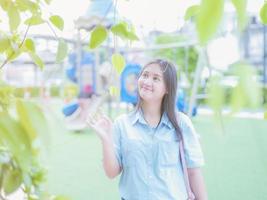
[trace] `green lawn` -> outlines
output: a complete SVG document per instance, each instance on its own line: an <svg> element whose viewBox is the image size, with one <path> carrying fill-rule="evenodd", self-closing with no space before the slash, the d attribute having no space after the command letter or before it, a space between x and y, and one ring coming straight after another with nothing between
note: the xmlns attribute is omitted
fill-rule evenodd
<svg viewBox="0 0 267 200"><path fill-rule="evenodd" d="M239 119L235 118L229 119L224 119L224 133L219 124L210 117L204 116L199 116L193 119L197 131L201 134L202 145L205 156L206 164L203 170L210 200L267 200L267 130L267 121L250 119ZM63 119L59 110L54 109L49 115L49 123L51 127L50 137L51 137L47 162L48 168L48 189L55 194L63 194L68 196L74 200L87 200L91 199L98 200L118 200L118 179L114 180L110 180L105 177L102 167L102 159L100 142L93 132L86 131L79 133L68 132L64 127Z"/></svg>

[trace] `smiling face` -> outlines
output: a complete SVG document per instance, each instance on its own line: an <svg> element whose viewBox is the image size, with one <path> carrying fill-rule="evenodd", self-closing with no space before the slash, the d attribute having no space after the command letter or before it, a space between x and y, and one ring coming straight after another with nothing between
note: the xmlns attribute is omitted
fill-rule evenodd
<svg viewBox="0 0 267 200"><path fill-rule="evenodd" d="M166 87L163 75L163 73L159 65L155 63L154 63L145 67L145 68L142 72L138 80L138 88L139 94L141 99L147 102L161 102L163 98L166 93Z"/></svg>

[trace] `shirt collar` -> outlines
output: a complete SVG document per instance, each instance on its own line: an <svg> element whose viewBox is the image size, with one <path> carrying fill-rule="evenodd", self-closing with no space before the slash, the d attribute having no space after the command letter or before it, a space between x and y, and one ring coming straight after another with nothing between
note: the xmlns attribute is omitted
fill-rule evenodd
<svg viewBox="0 0 267 200"><path fill-rule="evenodd" d="M138 122L145 125L148 125L144 118L143 113L144 112L140 109L136 110L133 113L132 125L136 124ZM174 128L173 127L168 117L166 112L164 112L161 119L160 123L161 125L161 123L165 125L170 129Z"/></svg>

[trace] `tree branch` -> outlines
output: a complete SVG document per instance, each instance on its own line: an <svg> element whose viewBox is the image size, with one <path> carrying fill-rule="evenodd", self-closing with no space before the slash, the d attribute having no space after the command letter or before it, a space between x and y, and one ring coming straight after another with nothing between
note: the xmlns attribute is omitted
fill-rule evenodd
<svg viewBox="0 0 267 200"><path fill-rule="evenodd" d="M55 31L51 25L47 20L46 23L48 25L50 29L53 33L57 40L59 40L59 38Z"/></svg>
<svg viewBox="0 0 267 200"><path fill-rule="evenodd" d="M1 70L10 60L15 53L14 50L6 59L2 64L0 67ZM23 38L22 42L20 44L18 49L20 49L24 43L26 39L30 26L30 24L28 25Z"/></svg>

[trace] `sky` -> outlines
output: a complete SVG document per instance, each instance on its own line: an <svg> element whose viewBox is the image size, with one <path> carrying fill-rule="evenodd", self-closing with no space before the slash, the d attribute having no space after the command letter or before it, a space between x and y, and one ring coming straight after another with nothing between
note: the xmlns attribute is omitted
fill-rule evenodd
<svg viewBox="0 0 267 200"><path fill-rule="evenodd" d="M183 25L183 17L187 8L192 5L196 4L201 0L117 0L117 5L119 14L129 20L134 24L136 28L142 27L142 31L147 32L154 29L163 30L167 32L171 32L175 30ZM80 16L85 15L88 8L90 4L90 0L52 0L51 4L43 8L45 17L49 17L49 15L56 14L60 15L64 19L65 25L64 33L58 32L59 36L69 37L73 37L75 33L74 22ZM32 34L39 33L49 35L53 35L52 31L45 25L40 25L42 26L32 27L30 33ZM248 0L248 9L255 12L259 10L261 5L263 4L264 0ZM0 24L0 30L7 29L8 27L8 22L7 18L1 12L0 15L2 21ZM233 7L227 5L227 9L231 10ZM22 30L26 28L25 27L21 27Z"/></svg>
<svg viewBox="0 0 267 200"><path fill-rule="evenodd" d="M199 1L196 0L118 0L117 3L118 11L121 16L129 20L137 27L142 26L145 32L155 28L159 30L165 30L169 32L176 30L179 26L178 17L182 18L185 12L186 8L195 3ZM87 9L90 4L90 0L69 0L65 2L62 8L62 0L53 0L50 7L53 13L57 13L64 18L66 25L66 32L73 31L74 23L72 22L80 16L85 14Z"/></svg>
<svg viewBox="0 0 267 200"><path fill-rule="evenodd" d="M145 32L154 29L160 30L164 30L167 32L171 32L175 30L183 25L183 17L187 8L192 5L197 4L201 1L199 0L117 0L117 4L118 10L121 16L126 18L130 20L136 27L142 26ZM72 0L64 1L64 6L62 6L63 0L52 0L50 8L53 13L57 13L61 15L64 19L66 24L66 32L73 31L74 25L73 21L80 16L85 14L90 4L90 0ZM247 7L250 12L258 12L264 0L248 0L248 5ZM234 10L232 4L228 4L226 8L228 10Z"/></svg>

